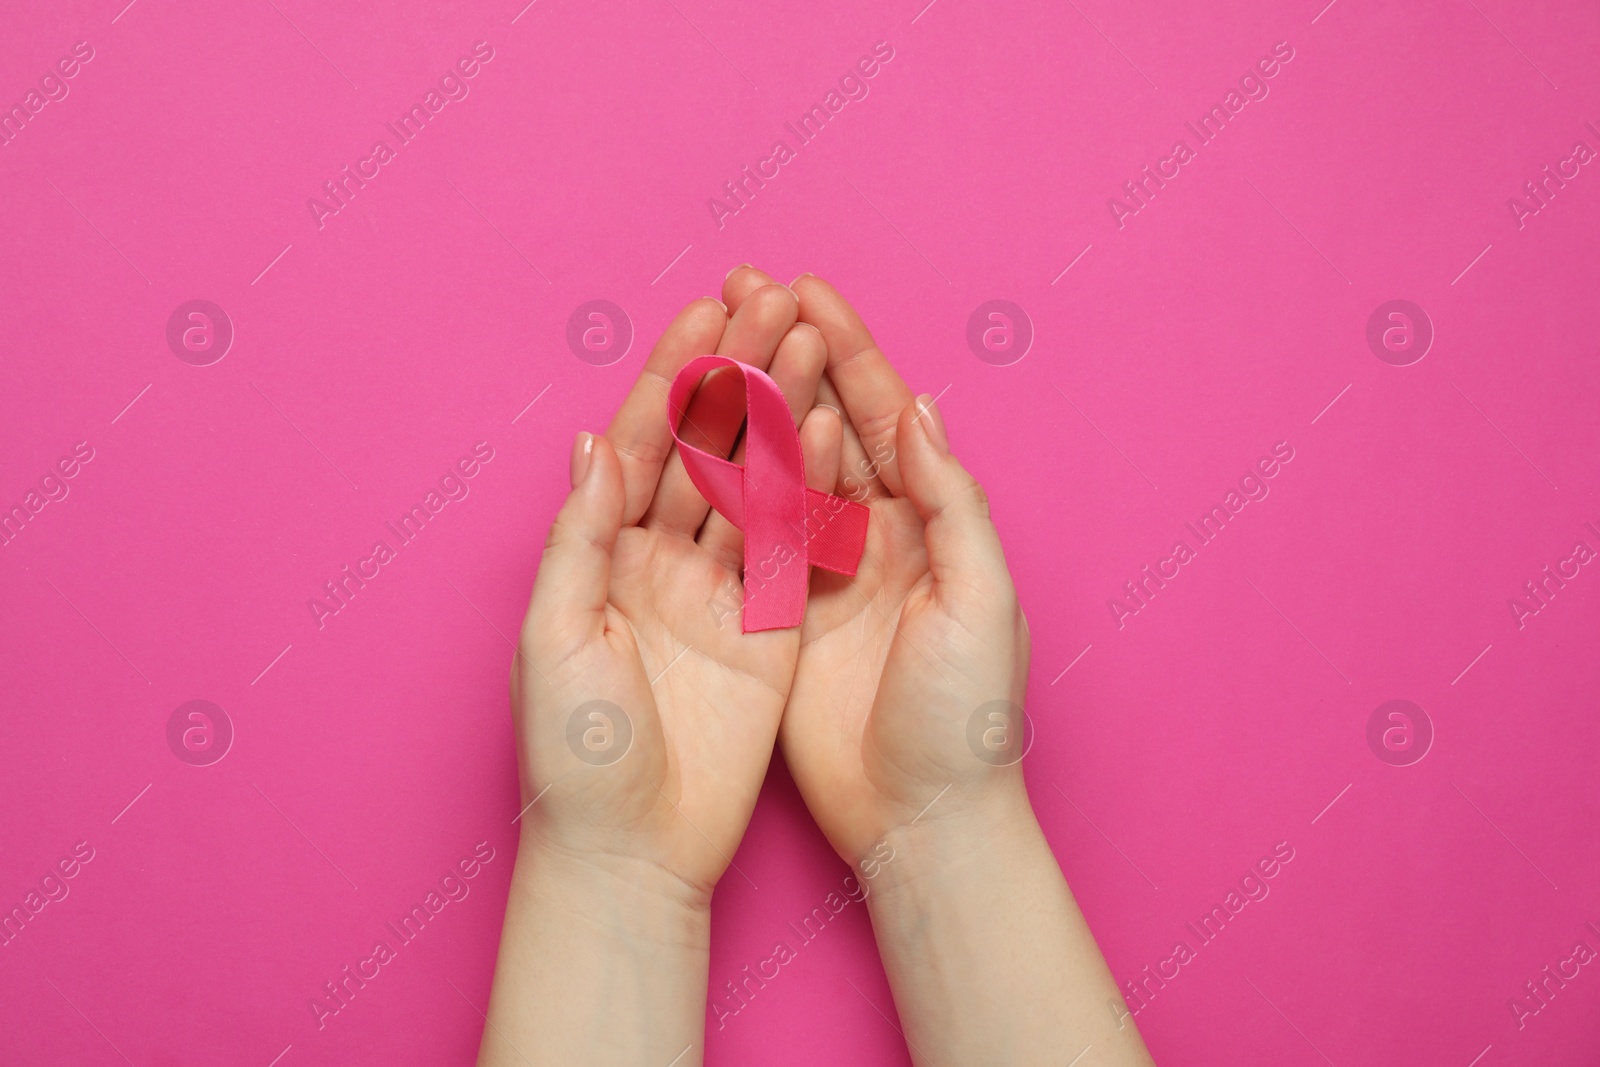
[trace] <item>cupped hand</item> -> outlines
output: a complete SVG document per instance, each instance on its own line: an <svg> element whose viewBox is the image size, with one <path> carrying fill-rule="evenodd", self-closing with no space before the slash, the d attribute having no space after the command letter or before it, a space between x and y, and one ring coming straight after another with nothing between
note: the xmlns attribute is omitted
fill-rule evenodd
<svg viewBox="0 0 1600 1067"><path fill-rule="evenodd" d="M847 417L837 472L807 472L813 486L867 503L871 512L865 553L854 578L814 570L793 684L778 740L812 816L843 859L870 866L886 857L874 848L898 827L1008 816L1028 805L1020 771L1023 705L1029 657L1029 636L982 488L951 453L944 422L930 396L914 398L852 307L826 281L805 274L792 284L800 300L799 328L814 327L827 347L827 373L818 390L819 401L840 406ZM751 267L731 274L723 289L729 307L741 308L771 280Z"/></svg>
<svg viewBox="0 0 1600 1067"><path fill-rule="evenodd" d="M731 318L714 299L691 303L667 328L605 435L578 434L571 457L572 492L554 521L542 556L510 681L522 776L524 837L538 847L626 868L638 861L662 869L707 900L743 835L766 770L795 670L800 634L794 629L742 634L737 615L718 609L738 583L739 533L714 514L690 481L668 428L668 388L680 368L695 356L714 352L766 370L781 387L799 424L807 469L836 470L842 429L833 411L812 408L827 349L817 329L796 325L798 299L786 287L771 285L747 289ZM685 413L679 434L690 444L727 457L743 422L742 381L729 367L707 376Z"/></svg>

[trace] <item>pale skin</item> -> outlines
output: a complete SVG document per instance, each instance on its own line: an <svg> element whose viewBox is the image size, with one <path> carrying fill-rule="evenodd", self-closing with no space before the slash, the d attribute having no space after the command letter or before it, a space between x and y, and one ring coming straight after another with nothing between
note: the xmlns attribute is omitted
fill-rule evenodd
<svg viewBox="0 0 1600 1067"><path fill-rule="evenodd" d="M1066 1063L1088 1046L1084 1065L1152 1063L1100 954L1033 815L1019 765L997 766L976 757L967 738L973 711L993 701L1025 702L1029 636L983 491L952 454L942 417L928 396L914 397L849 304L826 282L806 274L786 288L748 265L728 274L722 299L693 302L669 325L605 435L578 435L571 462L573 490L550 530L510 679L525 811L479 1064L699 1065L705 1042L710 899L743 835L776 744L820 829L868 887L867 905L909 1052L916 1065ZM866 549L854 578L814 570L802 627L742 634L736 609L743 539L692 486L667 428L667 385L689 358L709 351L765 369L782 387L799 430L809 486L864 502L871 510ZM727 455L742 422L739 378L723 371L705 379L679 431L689 443Z"/></svg>

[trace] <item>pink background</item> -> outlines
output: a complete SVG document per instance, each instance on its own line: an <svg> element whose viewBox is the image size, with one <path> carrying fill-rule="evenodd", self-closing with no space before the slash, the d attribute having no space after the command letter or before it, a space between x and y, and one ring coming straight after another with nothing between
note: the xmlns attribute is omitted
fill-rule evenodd
<svg viewBox="0 0 1600 1067"><path fill-rule="evenodd" d="M95 856L0 952L0 1062L23 1064L464 1064L476 1048L515 843L516 785L505 689L509 651L578 428L601 429L666 319L739 262L830 277L856 302L915 389L941 395L954 445L989 487L1034 635L1029 782L1040 818L1119 980L1138 979L1278 841L1296 857L1138 1016L1158 1062L1190 1064L1580 1064L1600 1045L1600 975L1587 965L1521 1026L1507 1003L1600 923L1595 697L1600 578L1587 566L1521 628L1507 601L1599 527L1600 166L1587 165L1520 229L1506 201L1600 126L1600 12L1592 3L1491 0L1237 2L1209 10L1172 2L727 4L695 0L334 5L101 0L7 5L0 15L0 104L17 103L77 40L95 55L1 152L0 507L12 508L81 440L95 456L0 554L0 907L15 907L80 840ZM907 1063L863 908L853 905L708 1043L714 1064ZM716 904L713 987L760 959L844 877L778 765ZM320 1031L307 1002L482 840L497 852L470 889ZM306 604L481 439L495 459L322 630ZM1295 457L1196 559L1120 629L1107 603L1280 440ZM470 85L321 229L306 205L479 40L495 50ZM706 202L775 141L879 40L894 50L869 87L720 229ZM1119 230L1106 204L1282 40L1295 55L1228 127ZM1438 335L1420 363L1391 367L1367 347L1368 315L1395 297L1421 304ZM593 298L624 307L638 336L620 362L596 368L567 349L567 316ZM221 763L190 767L166 743L167 718L191 698L224 707L237 735ZM197 297L222 306L237 334L221 362L192 367L167 348L168 315ZM967 347L968 315L996 297L1022 306L1037 335L1021 362L993 367ZM1391 698L1419 704L1437 735L1421 763L1389 766L1367 746L1367 719Z"/></svg>

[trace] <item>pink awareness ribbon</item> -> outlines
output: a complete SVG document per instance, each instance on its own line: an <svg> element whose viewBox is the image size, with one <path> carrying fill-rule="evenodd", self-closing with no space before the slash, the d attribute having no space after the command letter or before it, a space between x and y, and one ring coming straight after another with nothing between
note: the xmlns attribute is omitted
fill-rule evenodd
<svg viewBox="0 0 1600 1067"><path fill-rule="evenodd" d="M853 577L865 546L869 509L860 503L807 488L799 437L787 403L778 385L764 372L724 356L702 355L689 362L676 376L669 393L669 425L691 480L713 508L744 532L744 598L742 632L799 626L804 614L811 565ZM698 382L709 372L723 366L737 368L743 374L747 411L744 466L687 444L677 431Z"/></svg>

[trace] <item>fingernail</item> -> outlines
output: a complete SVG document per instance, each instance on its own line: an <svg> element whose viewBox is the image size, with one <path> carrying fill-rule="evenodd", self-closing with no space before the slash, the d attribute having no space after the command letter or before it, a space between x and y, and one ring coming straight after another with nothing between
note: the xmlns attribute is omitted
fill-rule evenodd
<svg viewBox="0 0 1600 1067"><path fill-rule="evenodd" d="M803 272L796 276L789 284L789 288L793 289L793 286L799 282L802 278L813 276L811 272Z"/></svg>
<svg viewBox="0 0 1600 1067"><path fill-rule="evenodd" d="M590 432L579 432L574 441L570 466L570 479L572 487L576 489L584 482L592 465L594 437Z"/></svg>
<svg viewBox="0 0 1600 1067"><path fill-rule="evenodd" d="M742 263L729 270L725 276L725 280L733 274L737 270L745 268L749 268L752 265L748 263Z"/></svg>
<svg viewBox="0 0 1600 1067"><path fill-rule="evenodd" d="M843 413L837 406L826 403L819 403L815 405L821 408L825 408L835 413L843 421Z"/></svg>
<svg viewBox="0 0 1600 1067"><path fill-rule="evenodd" d="M726 314L728 309L725 303L716 297L707 296L702 299L710 300L718 304Z"/></svg>
<svg viewBox="0 0 1600 1067"><path fill-rule="evenodd" d="M917 419L922 423L930 441L941 455L949 455L949 442L943 419L930 394L923 394L915 398L918 412Z"/></svg>

